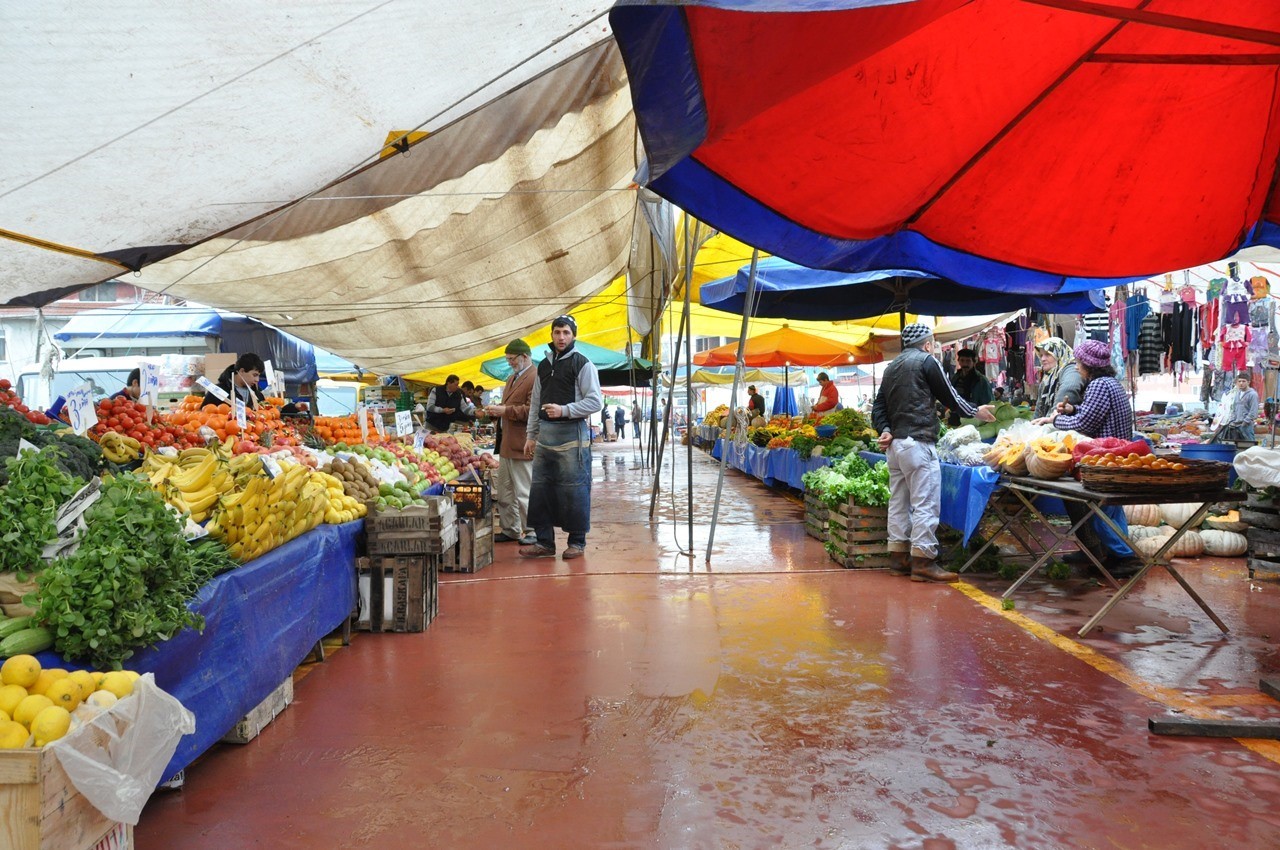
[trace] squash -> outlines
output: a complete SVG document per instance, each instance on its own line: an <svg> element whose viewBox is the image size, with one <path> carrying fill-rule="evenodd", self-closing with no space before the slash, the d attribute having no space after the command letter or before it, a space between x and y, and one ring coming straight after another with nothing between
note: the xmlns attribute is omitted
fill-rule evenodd
<svg viewBox="0 0 1280 850"><path fill-rule="evenodd" d="M1130 526L1147 526L1151 527L1158 526L1161 521L1161 513L1158 505L1127 505L1123 508L1127 520Z"/></svg>
<svg viewBox="0 0 1280 850"><path fill-rule="evenodd" d="M1236 532L1217 530L1206 530L1199 533L1203 541L1204 553L1212 556L1223 557L1235 557L1245 554L1248 549L1248 541L1244 535Z"/></svg>
<svg viewBox="0 0 1280 850"><path fill-rule="evenodd" d="M1168 526L1152 527L1154 526L1131 526L1129 530L1129 535L1132 540L1138 540L1155 537L1164 538L1172 535L1173 529Z"/></svg>
<svg viewBox="0 0 1280 850"><path fill-rule="evenodd" d="M1150 536L1139 539L1135 539L1133 543L1135 549L1146 559L1152 558L1165 544L1168 540L1163 536ZM1169 557L1167 553L1160 563L1167 563Z"/></svg>
<svg viewBox="0 0 1280 850"><path fill-rule="evenodd" d="M1197 531L1188 531L1177 540L1169 554L1174 557L1183 557L1187 558L1198 557L1204 552L1204 543L1201 533Z"/></svg>
<svg viewBox="0 0 1280 850"><path fill-rule="evenodd" d="M1163 520L1176 528L1180 527L1194 515L1201 505L1194 503L1160 505L1160 513Z"/></svg>
<svg viewBox="0 0 1280 850"><path fill-rule="evenodd" d="M1223 515L1211 515L1206 517L1203 525L1208 528L1221 531L1238 532L1247 531L1249 527L1248 523L1241 521L1239 510L1231 510Z"/></svg>
<svg viewBox="0 0 1280 850"><path fill-rule="evenodd" d="M1051 451L1033 444L1028 444L1024 452L1023 456L1027 469L1032 476L1040 479L1051 480L1060 478L1070 472L1073 462L1070 454Z"/></svg>

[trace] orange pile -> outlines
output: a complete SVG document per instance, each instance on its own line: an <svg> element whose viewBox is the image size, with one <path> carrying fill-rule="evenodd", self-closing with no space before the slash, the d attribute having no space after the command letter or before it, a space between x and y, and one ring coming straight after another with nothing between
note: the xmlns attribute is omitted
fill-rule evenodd
<svg viewBox="0 0 1280 850"><path fill-rule="evenodd" d="M357 418L354 414L340 417L326 417L322 416L314 418L314 429L317 435L328 443L340 442L350 444L358 444L362 442L360 428ZM376 433L375 428L371 419L367 419L367 431L371 436Z"/></svg>
<svg viewBox="0 0 1280 850"><path fill-rule="evenodd" d="M1186 464L1153 455L1140 455L1136 453L1121 455L1110 453L1096 455L1086 455L1078 462L1082 465L1098 467L1153 470L1174 472L1186 470Z"/></svg>
<svg viewBox="0 0 1280 850"><path fill-rule="evenodd" d="M194 432L207 425L221 441L241 435L241 430L229 404L202 404L203 396L190 394L173 410L167 415L168 421ZM266 431L276 432L276 443L288 443L290 430L281 420L280 410L285 399L269 397L266 405L246 411L246 424L243 437L255 441Z"/></svg>

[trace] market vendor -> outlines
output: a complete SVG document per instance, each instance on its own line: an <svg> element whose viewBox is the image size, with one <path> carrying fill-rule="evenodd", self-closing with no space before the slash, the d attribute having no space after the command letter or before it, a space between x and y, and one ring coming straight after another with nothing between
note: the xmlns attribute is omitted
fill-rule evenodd
<svg viewBox="0 0 1280 850"><path fill-rule="evenodd" d="M1051 420L1053 426L1060 430L1074 430L1092 438L1112 437L1127 440L1133 440L1133 411L1123 387L1116 378L1107 343L1095 340L1088 340L1078 345L1074 351L1077 367L1084 381L1084 394L1078 405L1068 401L1059 403ZM1081 548L1091 551L1115 578L1130 577L1141 568L1141 562L1120 536L1098 517L1094 516L1077 529L1076 536ZM1084 503L1071 500L1062 500L1069 516L1074 524L1091 513ZM1127 533L1127 521L1121 506L1107 506L1101 509L1121 529ZM1092 564L1084 551L1068 554L1063 560L1069 564Z"/></svg>
<svg viewBox="0 0 1280 850"><path fill-rule="evenodd" d="M837 387L826 372L820 372L817 377L821 389L818 398L811 409L812 413L820 417L841 408L840 400Z"/></svg>
<svg viewBox="0 0 1280 850"><path fill-rule="evenodd" d="M1235 375L1233 388L1223 396L1220 407L1214 441L1256 441L1255 425L1259 411L1259 398L1257 392L1251 386L1252 380L1249 372L1240 372Z"/></svg>
<svg viewBox="0 0 1280 850"><path fill-rule="evenodd" d="M252 353L244 353L239 356L235 362L222 371L216 383L228 396L239 396L247 408L256 408L265 402L265 397L258 385L265 367L259 355ZM210 392L205 394L202 405L227 403Z"/></svg>
<svg viewBox="0 0 1280 850"><path fill-rule="evenodd" d="M1074 354L1066 342L1057 337L1048 337L1037 344L1036 349L1041 365L1041 377L1035 411L1035 417L1046 422L1055 414L1059 405L1065 403L1076 405L1082 401L1084 381L1076 366Z"/></svg>
<svg viewBox="0 0 1280 850"><path fill-rule="evenodd" d="M140 398L141 394L140 383L140 368L134 368L128 375L124 386L110 397L111 399L121 398L125 398L136 401Z"/></svg>
<svg viewBox="0 0 1280 850"><path fill-rule="evenodd" d="M939 438L939 423L934 411L934 401L986 422L995 421L992 405L974 407L957 395L932 353L934 339L931 327L921 323L911 323L901 330L902 351L888 366L873 405L872 422L879 434L878 445L885 454L889 472L888 551L891 560L890 573L917 581L956 582L958 575L939 566L936 532L941 513L941 469L936 445Z"/></svg>
<svg viewBox="0 0 1280 850"><path fill-rule="evenodd" d="M957 370L951 382L957 394L972 406L977 407L991 403L994 398L989 380L983 374L975 369L977 354L973 349L963 348L957 354ZM955 427L960 425L961 411L956 408L948 408L948 426Z"/></svg>
<svg viewBox="0 0 1280 850"><path fill-rule="evenodd" d="M453 422L470 422L474 416L474 405L464 392L457 375L448 375L444 386L438 386L431 389L426 404L426 422L435 431L447 431Z"/></svg>
<svg viewBox="0 0 1280 850"><path fill-rule="evenodd" d="M748 386L748 400L747 409L749 417L766 417L765 406L765 399L759 392L755 385Z"/></svg>

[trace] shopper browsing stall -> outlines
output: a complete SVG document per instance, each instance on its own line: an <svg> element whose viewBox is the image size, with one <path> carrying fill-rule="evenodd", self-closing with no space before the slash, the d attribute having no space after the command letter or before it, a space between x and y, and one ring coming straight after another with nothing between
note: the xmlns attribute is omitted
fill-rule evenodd
<svg viewBox="0 0 1280 850"><path fill-rule="evenodd" d="M538 543L519 549L523 557L555 557L555 530L557 526L568 532L568 544L562 556L566 559L582 557L590 525L591 449L590 417L603 409L603 396L596 367L583 355L574 349L577 326L572 316L563 315L552 322L552 343L548 354L538 366L531 397L525 450L534 457L528 520L535 530Z"/></svg>
<svg viewBox="0 0 1280 850"><path fill-rule="evenodd" d="M470 422L474 416L474 405L464 392L457 375L448 375L444 387L438 386L430 391L426 405L426 420L428 425L436 431L447 431L453 422Z"/></svg>
<svg viewBox="0 0 1280 850"><path fill-rule="evenodd" d="M1056 412L1061 403L1079 404L1083 396L1084 380L1076 366L1074 354L1066 342L1057 337L1048 337L1035 346L1041 363L1041 377L1035 411L1036 418L1047 422Z"/></svg>
<svg viewBox="0 0 1280 850"><path fill-rule="evenodd" d="M1251 375L1245 371L1235 375L1232 389L1223 395L1213 441L1256 441L1255 425L1259 411L1259 398L1257 392L1251 386Z"/></svg>
<svg viewBox="0 0 1280 850"><path fill-rule="evenodd" d="M973 349L964 348L957 353L957 370L951 383L957 394L972 406L979 406L991 403L993 399L991 384L984 375L975 369L977 353ZM955 408L948 408L948 424L953 427L960 425L960 411Z"/></svg>
<svg viewBox="0 0 1280 850"><path fill-rule="evenodd" d="M890 502L888 512L888 550L893 562L889 572L895 575L910 575L913 581L957 581L957 576L937 564L938 547L936 531L941 511L941 470L936 445L939 435L939 423L934 411L935 402L990 423L995 417L991 406L974 407L958 395L947 380L938 361L932 356L933 334L929 326L915 322L901 329L902 351L886 369L872 409L872 423L879 433L878 443L886 455L890 478Z"/></svg>
<svg viewBox="0 0 1280 850"><path fill-rule="evenodd" d="M515 339L506 346L505 357L511 371L503 390L502 403L488 406L485 413L500 423L499 464L496 474L494 493L501 530L495 537L495 542L519 542L524 545L533 545L537 542L532 533L528 518L530 489L532 478L532 457L527 451L527 423L535 375L531 362L531 349L522 339Z"/></svg>
<svg viewBox="0 0 1280 850"><path fill-rule="evenodd" d="M1077 366L1085 382L1083 398L1078 405L1067 401L1058 404L1051 423L1060 430L1074 430L1092 438L1110 437L1131 440L1133 436L1133 411L1123 387L1115 377L1107 343L1089 339L1077 346L1074 352ZM1094 517L1079 527L1076 534L1080 546L1091 551L1115 577L1123 577L1135 573L1141 566L1130 547L1101 519ZM1064 499L1068 515L1074 523L1089 515L1089 509L1082 503ZM1121 506L1109 506L1102 509L1120 529L1127 531L1126 519ZM1092 563L1083 551L1067 555L1064 559L1067 563L1078 564Z"/></svg>

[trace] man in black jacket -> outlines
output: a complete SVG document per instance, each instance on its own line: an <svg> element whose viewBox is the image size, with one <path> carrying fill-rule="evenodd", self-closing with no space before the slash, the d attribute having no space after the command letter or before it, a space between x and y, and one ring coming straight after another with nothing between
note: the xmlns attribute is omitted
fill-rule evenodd
<svg viewBox="0 0 1280 850"><path fill-rule="evenodd" d="M426 422L437 431L447 431L454 421L470 421L473 417L474 406L471 401L464 393L459 384L459 376L449 374L443 387L437 386L430 391L426 405Z"/></svg>
<svg viewBox="0 0 1280 850"><path fill-rule="evenodd" d="M913 323L902 329L901 337L902 351L886 369L872 409L872 424L881 433L877 441L886 455L890 476L890 501L888 513L888 549L893 562L889 571L895 575L909 575L913 581L954 581L959 577L939 566L936 532L941 510L941 471L936 447L940 425L934 411L934 402L988 422L995 420L992 406L975 407L957 394L932 354L933 332L926 324Z"/></svg>

